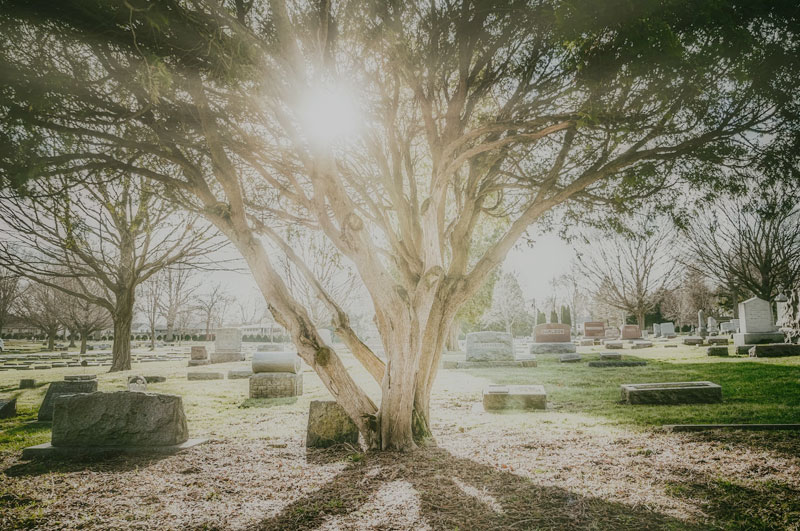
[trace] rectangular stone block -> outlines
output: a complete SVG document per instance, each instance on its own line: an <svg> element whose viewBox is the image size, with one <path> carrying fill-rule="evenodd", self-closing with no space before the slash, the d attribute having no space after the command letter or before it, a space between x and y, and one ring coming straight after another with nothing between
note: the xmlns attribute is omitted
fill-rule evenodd
<svg viewBox="0 0 800 531"><path fill-rule="evenodd" d="M485 411L510 410L531 410L546 409L546 393L544 387L540 385L490 385L483 391L483 403Z"/></svg>
<svg viewBox="0 0 800 531"><path fill-rule="evenodd" d="M215 351L209 355L209 363L211 364L224 363L235 362L244 360L244 354L240 351Z"/></svg>
<svg viewBox="0 0 800 531"><path fill-rule="evenodd" d="M750 357L759 357L763 358L772 357L779 357L800 356L800 345L794 344L783 343L781 344L755 345L750 348L748 353Z"/></svg>
<svg viewBox="0 0 800 531"><path fill-rule="evenodd" d="M249 377L249 394L250 398L272 398L293 397L302 395L303 391L303 377L302 373L256 373Z"/></svg>
<svg viewBox="0 0 800 531"><path fill-rule="evenodd" d="M583 326L584 330L584 336L588 338L600 338L604 337L605 333L605 322L590 322L584 322Z"/></svg>
<svg viewBox="0 0 800 531"><path fill-rule="evenodd" d="M11 418L16 416L16 406L17 398L11 399L0 399L0 419Z"/></svg>
<svg viewBox="0 0 800 531"><path fill-rule="evenodd" d="M728 345L729 343L729 338L721 336L716 336L712 337L708 337L707 340L710 345Z"/></svg>
<svg viewBox="0 0 800 531"><path fill-rule="evenodd" d="M623 349L624 345L622 341L614 341L606 340L604 344L605 347L609 349Z"/></svg>
<svg viewBox="0 0 800 531"><path fill-rule="evenodd" d="M533 334L535 343L548 343L571 342L571 337L570 326L565 324L553 323L545 323L535 326Z"/></svg>
<svg viewBox="0 0 800 531"><path fill-rule="evenodd" d="M706 351L708 356L729 356L729 351L727 346L709 346Z"/></svg>
<svg viewBox="0 0 800 531"><path fill-rule="evenodd" d="M98 387L98 383L96 379L95 380L79 381L60 381L52 382L49 386L46 394L38 413L38 421L49 421L53 420L55 399L60 396L67 395L91 393L96 392Z"/></svg>
<svg viewBox="0 0 800 531"><path fill-rule="evenodd" d="M649 348L653 346L653 343L649 341L634 341L631 347L631 349L638 349Z"/></svg>
<svg viewBox="0 0 800 531"><path fill-rule="evenodd" d="M599 355L601 360L620 360L622 356L621 353L613 352L604 352Z"/></svg>
<svg viewBox="0 0 800 531"><path fill-rule="evenodd" d="M697 346L702 345L704 341L702 337L696 336L690 336L683 338L683 340L682 341L684 345L690 345Z"/></svg>
<svg viewBox="0 0 800 531"><path fill-rule="evenodd" d="M191 360L205 360L209 357L205 346L192 346L190 356Z"/></svg>
<svg viewBox="0 0 800 531"><path fill-rule="evenodd" d="M529 349L529 353L533 355L556 354L563 354L576 353L577 351L575 344L568 342L557 342L555 343L531 343Z"/></svg>
<svg viewBox="0 0 800 531"><path fill-rule="evenodd" d="M622 325L620 328L620 339L638 339L642 337L642 332L638 325Z"/></svg>
<svg viewBox="0 0 800 531"><path fill-rule="evenodd" d="M753 345L777 343L783 343L785 339L783 332L765 332L763 333L739 333L733 334L734 345L739 346L748 344Z"/></svg>
<svg viewBox="0 0 800 531"><path fill-rule="evenodd" d="M634 384L621 384L622 401L629 404L652 404L667 405L701 403L714 403L722 401L722 391L719 385L706 381L697 382L677 382Z"/></svg>
<svg viewBox="0 0 800 531"><path fill-rule="evenodd" d="M193 381L194 380L213 380L224 379L224 373L220 372L198 371L187 372L187 380Z"/></svg>
<svg viewBox="0 0 800 531"><path fill-rule="evenodd" d="M575 353L573 354L565 354L561 356L560 355L559 361L562 363L573 363L580 362L582 358L581 358L580 354Z"/></svg>

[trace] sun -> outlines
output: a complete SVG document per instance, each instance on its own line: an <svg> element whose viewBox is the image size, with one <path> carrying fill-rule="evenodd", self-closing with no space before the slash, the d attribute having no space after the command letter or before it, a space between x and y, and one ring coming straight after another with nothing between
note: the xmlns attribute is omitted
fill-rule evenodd
<svg viewBox="0 0 800 531"><path fill-rule="evenodd" d="M300 99L298 109L298 115L303 132L309 141L316 145L326 146L353 139L360 131L362 121L353 92L343 87L318 87L308 90Z"/></svg>

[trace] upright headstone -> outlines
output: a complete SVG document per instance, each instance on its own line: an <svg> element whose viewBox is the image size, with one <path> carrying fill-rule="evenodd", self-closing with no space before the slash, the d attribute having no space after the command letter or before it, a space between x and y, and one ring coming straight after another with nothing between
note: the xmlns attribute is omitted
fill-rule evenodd
<svg viewBox="0 0 800 531"><path fill-rule="evenodd" d="M584 336L587 338L603 338L605 334L605 323L597 321L588 321L583 323L584 331Z"/></svg>
<svg viewBox="0 0 800 531"><path fill-rule="evenodd" d="M740 333L734 334L734 342L735 346L775 343L784 343L784 333L778 331L774 324L771 306L769 302L759 298L754 297L739 304Z"/></svg>
<svg viewBox="0 0 800 531"><path fill-rule="evenodd" d="M293 352L285 351L283 352L255 352L252 362L252 373L249 377L249 398L279 398L300 396L303 392L303 377L299 355Z"/></svg>
<svg viewBox="0 0 800 531"><path fill-rule="evenodd" d="M96 380L76 381L58 381L52 382L49 386L46 394L38 413L38 421L49 421L53 420L54 403L57 397L67 395L92 393L97 391L98 381Z"/></svg>
<svg viewBox="0 0 800 531"><path fill-rule="evenodd" d="M705 313L703 309L699 309L698 312L698 335L704 339L707 335Z"/></svg>
<svg viewBox="0 0 800 531"><path fill-rule="evenodd" d="M467 334L466 341L466 361L474 362L495 361L514 361L515 359L512 334L502 332L496 332L487 331L483 332L475 332Z"/></svg>
<svg viewBox="0 0 800 531"><path fill-rule="evenodd" d="M715 334L719 332L718 323L716 319L711 316L710 315L707 319L707 328L709 333L711 334Z"/></svg>
<svg viewBox="0 0 800 531"><path fill-rule="evenodd" d="M210 363L223 363L236 361L240 361L244 360L241 349L241 339L242 337L241 330L237 328L220 328L215 331L215 351L209 355Z"/></svg>
<svg viewBox="0 0 800 531"><path fill-rule="evenodd" d="M660 324L656 323L654 323L653 326L653 336L657 338L662 336L661 335Z"/></svg>
<svg viewBox="0 0 800 531"><path fill-rule="evenodd" d="M0 419L11 418L16 416L16 405L17 399L13 398L11 399L0 399Z"/></svg>
<svg viewBox="0 0 800 531"><path fill-rule="evenodd" d="M677 336L675 328L674 323L670 322L660 323L660 328L662 337L669 338L673 338Z"/></svg>
<svg viewBox="0 0 800 531"><path fill-rule="evenodd" d="M627 324L620 327L620 338L624 340L640 339L642 337L641 328L637 325Z"/></svg>
<svg viewBox="0 0 800 531"><path fill-rule="evenodd" d="M209 362L208 354L205 346L192 346L191 349L190 359L188 363L188 367L207 365Z"/></svg>
<svg viewBox="0 0 800 531"><path fill-rule="evenodd" d="M569 325L556 323L544 323L534 327L534 341L530 346L530 354L562 354L573 353L577 352L575 344L571 342L571 335Z"/></svg>
<svg viewBox="0 0 800 531"><path fill-rule="evenodd" d="M313 400L310 404L307 431L306 447L327 447L339 444L348 444L358 446L358 428L341 406L334 401L323 401Z"/></svg>

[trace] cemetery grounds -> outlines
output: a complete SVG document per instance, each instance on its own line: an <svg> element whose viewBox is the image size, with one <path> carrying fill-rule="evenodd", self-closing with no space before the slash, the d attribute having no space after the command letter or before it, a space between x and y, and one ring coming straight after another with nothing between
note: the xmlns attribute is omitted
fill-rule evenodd
<svg viewBox="0 0 800 531"><path fill-rule="evenodd" d="M599 529L800 529L800 433L788 431L722 431L670 434L661 425L695 423L800 423L800 358L751 359L744 357L708 358L703 347L666 348L659 342L652 349L622 350L624 359L647 360L646 367L590 368L586 362L596 360L603 347L578 347L583 360L576 364L560 364L557 356L539 356L536 368L441 369L432 400L433 427L438 445L407 453L365 453L354 447L307 451L304 442L309 401L331 398L314 373L305 369L304 395L294 399L248 399L248 380L186 381L188 346L158 348L162 353L179 351L185 358L136 364L131 372L108 374L106 367L0 371L0 398L18 397L18 418L0 420L0 529ZM207 437L209 442L173 456L113 456L102 459L21 461L21 448L50 441L49 424L36 422L36 414L49 382L84 373L98 373L100 391L122 390L129 374L167 376L167 382L150 384L147 390L182 395L192 437ZM632 406L620 404L620 383L710 380L723 386L722 404L673 406ZM486 413L481 406L481 390L488 384L544 384L548 401L547 411ZM345 352L344 357L362 384L370 385L370 377ZM223 372L249 366L249 361L197 368ZM20 378L35 378L36 389L18 390Z"/></svg>

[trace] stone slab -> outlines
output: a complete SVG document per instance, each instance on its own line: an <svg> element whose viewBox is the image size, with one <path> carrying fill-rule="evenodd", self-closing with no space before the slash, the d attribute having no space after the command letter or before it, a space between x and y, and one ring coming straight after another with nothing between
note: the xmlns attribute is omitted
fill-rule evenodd
<svg viewBox="0 0 800 531"><path fill-rule="evenodd" d="M206 359L196 360L191 358L188 362L188 366L191 367L198 366L202 366L210 364L210 360Z"/></svg>
<svg viewBox="0 0 800 531"><path fill-rule="evenodd" d="M653 343L650 341L634 341L631 346L631 349L638 349L649 348L653 346Z"/></svg>
<svg viewBox="0 0 800 531"><path fill-rule="evenodd" d="M603 352L599 354L600 360L619 360L622 358L622 354L617 352Z"/></svg>
<svg viewBox="0 0 800 531"><path fill-rule="evenodd" d="M21 379L19 385L19 389L30 389L35 388L37 382L33 379Z"/></svg>
<svg viewBox="0 0 800 531"><path fill-rule="evenodd" d="M546 393L543 385L489 385L483 392L483 406L486 411L511 410L537 410L546 409Z"/></svg>
<svg viewBox="0 0 800 531"><path fill-rule="evenodd" d="M188 440L188 428L181 397L173 395L135 391L118 391L60 396L55 399L51 442L54 447L115 447L168 446L180 444Z"/></svg>
<svg viewBox="0 0 800 531"><path fill-rule="evenodd" d="M734 347L735 351L737 355L749 355L749 350L755 345L740 345Z"/></svg>
<svg viewBox="0 0 800 531"><path fill-rule="evenodd" d="M682 341L684 345L689 345L698 346L703 344L704 340L702 337L696 336L688 336L682 339Z"/></svg>
<svg viewBox="0 0 800 531"><path fill-rule="evenodd" d="M578 341L578 345L581 346L593 346L594 344L594 339L582 339Z"/></svg>
<svg viewBox="0 0 800 531"><path fill-rule="evenodd" d="M272 352L257 352L253 355L252 364L252 373L297 373L301 372L301 361L297 353L289 351L274 351Z"/></svg>
<svg viewBox="0 0 800 531"><path fill-rule="evenodd" d="M622 384L620 388L623 402L629 404L647 404L668 405L702 403L716 403L722 401L722 390L720 386L714 383L706 381L696 382L675 382L632 384Z"/></svg>
<svg viewBox="0 0 800 531"><path fill-rule="evenodd" d="M205 346L191 346L190 356L191 360L208 360L208 354Z"/></svg>
<svg viewBox="0 0 800 531"><path fill-rule="evenodd" d="M155 383L161 383L166 382L167 378L164 376L148 375L143 377L145 378L145 379L148 384Z"/></svg>
<svg viewBox="0 0 800 531"><path fill-rule="evenodd" d="M780 343L782 344L755 345L750 348L748 352L750 357L766 358L781 357L800 356L800 345L796 344Z"/></svg>
<svg viewBox="0 0 800 531"><path fill-rule="evenodd" d="M135 455L139 454L150 455L165 455L174 454L195 447L208 441L204 438L192 438L180 444L166 446L92 447L54 447L50 442L30 447L24 448L21 457L26 460L44 457L59 457L78 458L88 456L114 455L118 454Z"/></svg>
<svg viewBox="0 0 800 531"><path fill-rule="evenodd" d="M530 359L523 359L512 361L465 361L449 362L455 364L448 368L467 369L493 368L502 367L515 367L524 368L537 366L537 362L535 358ZM448 362L443 362L443 364L447 364Z"/></svg>
<svg viewBox="0 0 800 531"><path fill-rule="evenodd" d="M672 343L670 344L666 344L662 346L665 348L677 348L678 345Z"/></svg>
<svg viewBox="0 0 800 531"><path fill-rule="evenodd" d="M604 337L605 333L605 323L596 321L588 321L583 323L584 336L588 338L600 338Z"/></svg>
<svg viewBox="0 0 800 531"><path fill-rule="evenodd" d="M611 349L623 349L625 344L621 341L611 341L607 340L603 343L605 347Z"/></svg>
<svg viewBox="0 0 800 531"><path fill-rule="evenodd" d="M554 354L562 354L577 353L577 347L572 342L556 342L554 343L531 343L530 346L529 353L533 355Z"/></svg>
<svg viewBox="0 0 800 531"><path fill-rule="evenodd" d="M92 393L96 392L98 387L98 383L96 379L95 380L79 381L60 381L52 382L49 386L47 392L38 412L38 421L53 421L54 409L56 398L61 396L68 395Z"/></svg>
<svg viewBox="0 0 800 531"><path fill-rule="evenodd" d="M709 346L706 350L707 356L729 356L729 350L727 346Z"/></svg>
<svg viewBox="0 0 800 531"><path fill-rule="evenodd" d="M16 397L11 399L0 399L0 419L11 418L15 417L17 415L16 406L17 401Z"/></svg>
<svg viewBox="0 0 800 531"><path fill-rule="evenodd" d="M86 381L97 380L97 375L91 374L93 375L68 375L64 376L64 381Z"/></svg>
<svg viewBox="0 0 800 531"><path fill-rule="evenodd" d="M307 428L306 446L320 448L328 447L340 444L347 444L358 446L358 430L356 425L347 415L342 407L334 401L326 401L312 400L309 407L309 414Z"/></svg>
<svg viewBox="0 0 800 531"><path fill-rule="evenodd" d="M543 323L534 327L533 336L535 343L550 343L571 342L571 330L569 325L557 323Z"/></svg>
<svg viewBox="0 0 800 531"><path fill-rule="evenodd" d="M592 361L588 363L588 367L599 368L626 367L630 367L643 366L647 365L647 361L629 360L601 360L599 361Z"/></svg>
<svg viewBox="0 0 800 531"><path fill-rule="evenodd" d="M624 340L627 339L639 339L643 336L641 330L638 325L622 325L620 328L620 338Z"/></svg>
<svg viewBox="0 0 800 531"><path fill-rule="evenodd" d="M482 332L475 332L467 334L466 341L466 361L513 361L515 357L514 354L513 337L509 334L504 332L497 332L486 331Z"/></svg>
<svg viewBox="0 0 800 531"><path fill-rule="evenodd" d="M187 380L193 381L194 380L213 380L224 379L225 377L224 373L220 372L198 371L194 371L192 372L187 372Z"/></svg>
<svg viewBox="0 0 800 531"><path fill-rule="evenodd" d="M211 364L224 363L235 362L244 360L244 354L240 351L215 351L209 355L209 363Z"/></svg>
<svg viewBox="0 0 800 531"><path fill-rule="evenodd" d="M573 363L580 362L582 358L581 358L580 354L574 353L576 354L566 354L559 357L559 362L564 363Z"/></svg>
<svg viewBox="0 0 800 531"><path fill-rule="evenodd" d="M249 377L249 398L279 398L299 396L303 394L303 373L279 373L271 372L269 373L256 373Z"/></svg>
<svg viewBox="0 0 800 531"><path fill-rule="evenodd" d="M739 346L747 344L752 345L779 343L783 343L785 339L783 332L765 332L763 333L737 333L733 334L734 345Z"/></svg>
<svg viewBox="0 0 800 531"><path fill-rule="evenodd" d="M718 336L711 336L707 338L707 342L711 345L728 345L729 343L729 339L728 337Z"/></svg>
<svg viewBox="0 0 800 531"><path fill-rule="evenodd" d="M234 369L228 371L227 375L228 379L246 379L253 375L253 371L250 369Z"/></svg>

